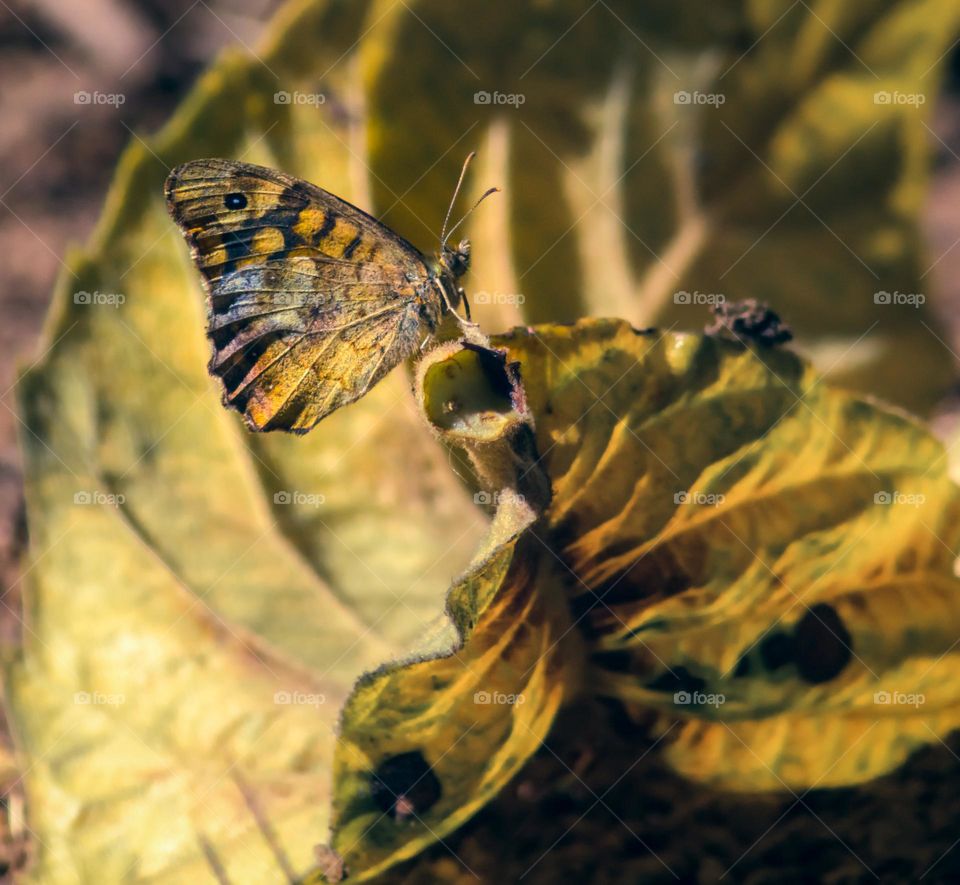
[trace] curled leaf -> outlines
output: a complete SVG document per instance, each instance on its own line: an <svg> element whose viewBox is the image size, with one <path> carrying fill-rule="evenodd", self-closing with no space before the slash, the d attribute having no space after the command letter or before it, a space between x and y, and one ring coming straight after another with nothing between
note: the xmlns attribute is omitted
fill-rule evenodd
<svg viewBox="0 0 960 885"><path fill-rule="evenodd" d="M516 370L507 366L503 354L480 346L451 343L428 354L418 372L419 395L426 418L445 441L466 446L481 477L502 484L483 494L498 505L490 533L472 567L452 585L447 601L447 614L456 631L446 643L382 668L362 678L344 707L336 756L334 850L362 880L416 854L463 823L504 787L545 739L559 706L572 695L579 668L579 636L572 630L556 562L537 539L536 524L543 507L546 484L536 460L532 429ZM538 498L528 499L519 489L536 489Z"/></svg>
<svg viewBox="0 0 960 885"><path fill-rule="evenodd" d="M901 763L912 750L960 726L960 684L954 678L960 622L960 584L953 571L960 540L960 490L950 481L944 449L916 420L868 400L830 387L790 351L743 346L704 336L636 332L623 322L588 322L520 331L494 341L519 362L531 410L537 417L537 443L553 485L548 535L577 579L570 600L593 647L597 687L630 703L660 710L662 729L671 731L668 755L680 771L730 789L774 789L849 784L877 776Z"/></svg>

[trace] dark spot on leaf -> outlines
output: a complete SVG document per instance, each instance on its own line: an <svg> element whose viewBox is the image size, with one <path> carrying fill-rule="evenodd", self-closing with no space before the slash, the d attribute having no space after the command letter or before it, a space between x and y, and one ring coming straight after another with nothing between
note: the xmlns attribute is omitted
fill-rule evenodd
<svg viewBox="0 0 960 885"><path fill-rule="evenodd" d="M842 619L830 604L821 603L812 607L799 622L795 630L796 662L801 678L812 684L827 682L841 673L852 657L852 638Z"/></svg>
<svg viewBox="0 0 960 885"><path fill-rule="evenodd" d="M750 659L746 654L739 659L733 674L734 678L742 678L751 674L752 666Z"/></svg>
<svg viewBox="0 0 960 885"><path fill-rule="evenodd" d="M760 644L760 654L764 667L768 670L773 671L794 662L796 652L794 636L782 631L777 631L766 636Z"/></svg>
<svg viewBox="0 0 960 885"><path fill-rule="evenodd" d="M442 793L441 784L421 752L416 750L386 758L371 776L370 785L371 796L379 808L397 820L408 818L414 815L421 815L436 803Z"/></svg>
<svg viewBox="0 0 960 885"><path fill-rule="evenodd" d="M247 197L242 193L236 192L225 195L224 202L226 208L233 210L237 210L245 208L247 205Z"/></svg>
<svg viewBox="0 0 960 885"><path fill-rule="evenodd" d="M692 674L684 667L679 666L662 674L646 684L647 688L668 693L681 691L694 692L702 692L707 685L703 679Z"/></svg>
<svg viewBox="0 0 960 885"><path fill-rule="evenodd" d="M591 658L597 665L614 672L630 672L633 656L627 651L617 650L615 651L607 651L595 653Z"/></svg>

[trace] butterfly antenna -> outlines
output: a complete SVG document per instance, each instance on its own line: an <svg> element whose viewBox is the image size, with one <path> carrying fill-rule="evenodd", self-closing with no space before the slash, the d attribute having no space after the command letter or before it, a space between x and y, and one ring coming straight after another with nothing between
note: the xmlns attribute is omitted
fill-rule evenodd
<svg viewBox="0 0 960 885"><path fill-rule="evenodd" d="M480 197L468 211L450 230L447 234L447 237L451 236L455 230L459 227L486 198L493 194L501 191L501 188L497 187L491 187ZM442 241L445 243L446 239Z"/></svg>
<svg viewBox="0 0 960 885"><path fill-rule="evenodd" d="M473 151L468 154L463 164L459 178L448 208L441 233L441 249L446 242L447 236L447 226L454 206L458 196L469 165L477 153Z"/></svg>

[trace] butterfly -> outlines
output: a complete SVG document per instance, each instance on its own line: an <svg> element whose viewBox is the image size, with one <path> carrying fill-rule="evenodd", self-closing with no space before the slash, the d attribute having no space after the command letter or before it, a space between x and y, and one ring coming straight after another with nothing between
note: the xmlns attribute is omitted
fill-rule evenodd
<svg viewBox="0 0 960 885"><path fill-rule="evenodd" d="M248 427L255 431L284 430L304 434L333 411L361 397L393 368L433 337L448 311L463 323L456 309L462 303L469 323L469 305L458 281L471 264L469 240L451 248L446 241L467 215L448 232L447 224L473 153L465 161L444 222L439 251L432 263L409 242L360 209L321 188L274 169L225 159L200 159L180 165L171 172L164 186L168 210L184 235L207 291L207 332L213 351L208 370L222 380L224 404L241 412ZM491 188L476 202L475 207L498 188Z"/></svg>

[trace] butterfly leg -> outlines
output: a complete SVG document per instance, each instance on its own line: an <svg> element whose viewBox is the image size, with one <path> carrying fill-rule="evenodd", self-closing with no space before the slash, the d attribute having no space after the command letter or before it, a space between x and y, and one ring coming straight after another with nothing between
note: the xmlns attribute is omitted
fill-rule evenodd
<svg viewBox="0 0 960 885"><path fill-rule="evenodd" d="M434 281L440 292L444 303L449 311L454 315L462 327L466 329L468 327L475 329L479 328L478 324L474 323L471 318L469 303L466 298L464 290L458 286L457 291L465 307L466 319L462 318L452 303L445 287L439 279L435 279Z"/></svg>

